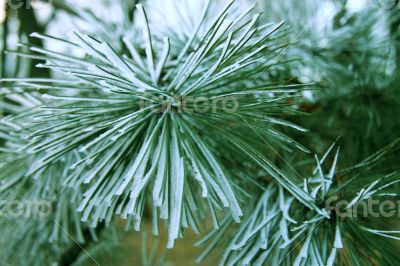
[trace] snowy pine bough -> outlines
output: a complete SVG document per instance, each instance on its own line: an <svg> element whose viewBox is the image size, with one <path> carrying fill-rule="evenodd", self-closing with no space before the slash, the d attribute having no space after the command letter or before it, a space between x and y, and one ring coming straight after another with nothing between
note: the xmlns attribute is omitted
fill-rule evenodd
<svg viewBox="0 0 400 266"><path fill-rule="evenodd" d="M89 257L102 249L115 245L115 232L120 217L125 221L125 228L140 231L144 221L151 220L153 235L166 229L168 236L167 248L173 248L176 240L183 237L188 228L199 234L204 232L204 225L209 218L214 229L195 245L203 249L198 261L205 259L209 254L218 253L222 265L332 265L336 264L361 265L378 262L389 265L397 258L390 240L399 240L399 231L389 222L380 227L374 218L340 217L337 210L326 205L333 198L348 201L345 210L374 197L385 198L397 197L399 174L392 160L398 155L400 141L396 140L354 165L338 168L341 153L336 142L322 156L303 162L301 174L294 169L294 162L312 152L294 139L304 139L309 131L292 121L307 120L308 103L304 93L314 93L316 109L323 109L317 102L328 99L329 93L314 91L315 87L330 86L344 77L334 75L340 71L346 72L338 65L326 66L324 60L328 53L338 53L348 48L339 46L348 42L348 35L337 39L336 50L322 49L309 52L303 42L297 49L290 32L283 22L265 24L256 6L239 1L197 1L192 4L182 0L140 4L136 6L131 20L123 16L120 23L107 23L90 11L76 7L67 11L86 26L63 37L34 32L30 37L65 48L65 53L29 43L21 42L22 50L7 52L24 58L43 61L35 67L50 70L50 78L3 78L1 86L2 105L13 107L0 121L0 184L1 200L47 200L54 209L50 216L37 219L0 222L0 230L12 239L14 230L22 233L19 237L0 251L8 260L40 265L47 264L68 265L71 254L76 254L75 243L87 244L92 240L98 243L82 255ZM297 52L305 62L317 62L315 67L333 77L317 84L294 80ZM369 62L376 64L377 77L389 73L384 55L377 53ZM53 250L52 256L33 257L40 249ZM362 39L354 48L356 55L364 51ZM342 88L353 93L360 84ZM385 88L399 80L394 78L381 86ZM353 30L362 27L358 19ZM24 243L22 236L31 239ZM82 257L74 263L85 261Z"/></svg>

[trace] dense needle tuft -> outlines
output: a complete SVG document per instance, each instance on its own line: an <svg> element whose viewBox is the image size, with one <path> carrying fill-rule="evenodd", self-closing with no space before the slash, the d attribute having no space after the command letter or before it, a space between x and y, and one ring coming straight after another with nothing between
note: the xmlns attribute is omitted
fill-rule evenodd
<svg viewBox="0 0 400 266"><path fill-rule="evenodd" d="M169 247L173 246L174 240L180 236L182 227L190 227L199 232L199 219L203 217L206 206L212 213L228 207L234 220L239 223L242 212L238 189L239 180L227 170L224 161L230 157L220 151L224 148L244 150L244 154L234 156L231 160L249 161L247 154L260 154L257 149L263 148L262 139L267 138L279 145L285 142L305 150L300 144L271 128L275 125L284 125L303 131L300 127L275 117L279 115L296 114L296 110L286 106L283 101L298 95L298 88L293 85L282 85L271 82L266 74L273 65L266 65L286 44L274 39L275 33L283 24L258 25L259 14L254 14L253 8L246 9L238 18L227 16L235 1L230 1L215 17L204 20L210 10L210 3L206 3L193 36L189 37L183 47L172 46L180 44L166 37L161 40L153 35L146 13L142 5L137 5L140 38L123 37L127 55L117 52L109 43L100 41L89 35L77 33L69 41L57 40L84 53L85 57L68 56L33 46L29 49L47 61L39 66L61 73L66 77L58 80L17 80L15 85L26 92L38 90L42 93L42 103L21 115L11 118L9 122L21 128L20 132L28 138L28 143L21 149L34 156L28 175L38 176L67 155L74 159L66 165L70 171L61 184L83 195L77 211L82 213L82 221L88 221L93 228L103 221L108 224L116 213L128 220L128 226L139 230L143 212L150 197L153 207L154 233L158 233L157 216L168 220ZM293 189L291 183L284 179L279 172L263 155L260 164L271 164L264 168L280 179L288 188ZM47 40L51 37L35 33L31 36ZM306 201L309 196L301 193L299 197ZM250 123L258 129L252 132ZM180 50L180 54L171 54L175 50Z"/></svg>

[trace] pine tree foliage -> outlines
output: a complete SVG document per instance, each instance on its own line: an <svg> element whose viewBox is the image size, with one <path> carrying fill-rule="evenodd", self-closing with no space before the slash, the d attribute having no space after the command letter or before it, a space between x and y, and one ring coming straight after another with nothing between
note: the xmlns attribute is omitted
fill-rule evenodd
<svg viewBox="0 0 400 266"><path fill-rule="evenodd" d="M397 246L390 243L389 239L399 239L399 231L388 223L383 223L370 213L367 217L364 209L351 207L374 197L383 201L398 196L398 184L400 175L398 166L387 168L387 164L393 164L392 157L398 156L400 140L398 139L350 169L345 169L338 171L336 167L339 160L339 150L332 156L334 144L322 158L315 157L316 165L309 178L304 180L304 191L308 192L315 198L315 203L329 210L329 218L306 208L291 196L286 195L281 187L271 184L253 203L245 220L236 230L228 230L232 227L232 219L226 218L220 230L213 231L196 245L200 246L206 245L205 252L199 257L199 261L204 257L225 239L220 237L228 232L232 235L225 244L226 248L222 260L221 265L282 265L334 265L335 261L337 265L374 265L378 263L382 265L390 265L397 257ZM333 164L329 167L324 167L329 158L333 156ZM343 201L339 209L334 203ZM374 260L370 260L371 254Z"/></svg>
<svg viewBox="0 0 400 266"><path fill-rule="evenodd" d="M116 247L118 240L116 229L121 217L127 230L143 231L142 224L149 222L155 235L167 230L169 249L189 228L200 235L209 219L214 229L195 245L202 250L198 263L215 254L223 265L394 265L400 236L398 217L375 217L354 207L372 200L393 202L399 195L399 117L393 114L400 109L399 92L399 17L396 11L370 8L354 13L347 10L345 2L329 1L336 12L323 26L313 27L321 13L320 1L307 1L308 6L296 1L261 1L267 15L262 16L258 6L244 1L185 1L146 1L142 4L121 2L114 8L121 14L116 20L67 1L52 1L58 16L61 12L76 28L67 36L56 36L34 31L27 42L21 39L20 48L7 52L29 62L40 62L35 68L41 73L50 73L48 78L26 74L2 76L0 87L0 107L5 111L0 121L0 202L50 202L50 216L0 220L0 256L9 264L50 265L84 265L98 254ZM157 246L149 251L145 233L141 247L145 265L156 263ZM270 19L286 19L286 24L265 22Z"/></svg>
<svg viewBox="0 0 400 266"><path fill-rule="evenodd" d="M297 62L297 66L293 65L288 69L290 77L299 77L301 82L318 82L320 89L313 91L305 108L312 111L313 115L310 119L304 120L302 125L310 130L311 143L320 138L324 144L339 136L346 136L342 141L342 150L351 161L349 165L357 163L399 136L395 132L400 124L398 117L392 115L394 110L399 109L400 105L398 96L399 90L398 86L399 78L396 61L396 51L399 42L392 39L397 37L390 32L391 16L387 10L376 8L380 5L373 5L357 13L353 13L347 10L346 6L336 3L336 13L322 23L325 17L324 8L316 1L306 1L307 5L299 6L293 1L289 1L284 5L270 3L269 10L275 10L279 17L285 17L288 13L292 14L286 21L293 29L292 38L297 40L288 53L302 59ZM301 25L313 25L320 24L316 30L301 31L298 18L302 19ZM354 149L360 151L355 154Z"/></svg>
<svg viewBox="0 0 400 266"><path fill-rule="evenodd" d="M282 100L296 96L296 86L288 86L272 83L259 76L265 68L264 62L274 56L283 45L272 37L282 24L255 25L259 15L249 16L255 7L248 9L238 17L227 18L234 1L230 1L214 19L203 20L211 4L205 3L202 17L198 22L198 30L187 40L179 55L170 55L171 42L168 37L163 39L163 49L157 51L157 38L153 38L146 13L142 6L138 4L138 13L142 20L142 42L138 45L142 50L138 51L135 42L127 37L123 39L131 55L121 56L106 42L102 42L88 35L76 33L76 41L60 41L67 45L76 47L85 53L85 58L68 56L30 45L30 50L37 53L33 57L46 59L46 63L38 66L63 73L71 78L64 80L37 80L31 79L7 80L25 92L39 89L47 92L42 95L39 106L6 120L28 138L28 143L21 150L34 157L27 175L37 177L43 175L49 167L66 157L73 158L65 164L71 171L62 182L62 186L72 188L73 198L83 197L77 211L82 213L82 220L94 227L104 220L108 225L115 214L119 214L138 231L147 199L147 190L151 192L154 218L154 233L158 233L157 216L168 220L169 248L180 235L181 227L191 226L195 231L199 230L198 224L207 206L216 218L215 210L228 207L235 221L239 223L242 212L236 190L237 182L228 176L221 149L240 149L254 157L268 171L302 200L312 207L310 196L300 190L257 150L262 140L255 140L257 136L273 138L273 142L288 142L305 150L302 146L286 136L272 129L273 124L285 125L303 131L300 127L276 118L277 115L296 114L296 110L286 106ZM232 96L237 102L232 105L238 109L233 113L222 106L220 101ZM263 124L260 132L248 134L248 123ZM34 33L33 37L47 39L51 37ZM211 99L216 103L210 108L206 99ZM234 160L246 160L243 154ZM181 112L182 107L194 112ZM247 133L249 139L239 139ZM195 110L197 102L202 110ZM196 45L195 38L202 40Z"/></svg>
<svg viewBox="0 0 400 266"><path fill-rule="evenodd" d="M82 244L89 239L97 240L95 230L80 222L80 214L75 212L82 195L63 189L61 183L68 174L69 170L66 166L73 158L69 157L52 165L38 176L29 176L29 168L34 163L35 157L18 151L27 143L14 134L17 129L2 125L1 131L7 138L6 146L2 148L1 161L2 178L1 183L1 195L2 202L9 202L17 207L16 217L7 217L1 221L2 244L1 255L7 262L18 265L27 263L31 265L49 265L60 262L64 253L69 250L71 245L78 243ZM24 208L19 204L30 205ZM16 221L12 218L20 217ZM17 249L19 253L13 252ZM34 210L41 210L39 213ZM10 242L10 238L15 240ZM19 232L17 236L14 235Z"/></svg>

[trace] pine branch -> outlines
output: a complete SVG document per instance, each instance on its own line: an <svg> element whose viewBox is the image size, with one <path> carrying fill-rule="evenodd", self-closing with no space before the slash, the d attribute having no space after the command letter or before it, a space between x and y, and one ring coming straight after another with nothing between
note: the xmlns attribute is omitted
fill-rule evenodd
<svg viewBox="0 0 400 266"><path fill-rule="evenodd" d="M237 180L228 175L227 167L221 162L226 155L217 147L230 147L234 152L245 151L237 160L250 162L249 155L259 163L269 165L263 168L310 207L318 209L311 201L310 197L268 161L261 150L266 139L278 147L282 143L305 150L299 143L272 128L277 125L304 131L301 127L277 118L282 115L299 114L296 110L287 106L286 100L298 96L299 89L295 86L282 85L271 82L263 74L266 69L264 64L277 55L284 45L272 37L282 24L256 26L259 15L249 16L252 9L246 9L239 18L230 17L229 11L235 4L231 0L215 18L207 20L200 19L197 27L199 36L190 37L182 49L177 62L170 46L178 44L165 37L160 44L157 35L153 35L150 28L152 24L142 6L138 4L138 11L143 23L140 28L143 37L139 45L127 36L124 40L130 50L131 56L122 56L106 42L102 42L88 35L77 33L73 41L34 33L33 37L46 40L51 39L86 53L86 57L82 58L61 54L32 45L27 45L34 54L23 56L46 59L39 67L60 72L71 78L64 80L3 79L24 93L40 90L46 90L42 97L42 103L23 114L8 119L10 124L21 125L20 135L28 137L29 141L22 149L24 153L32 154L34 161L27 175L40 176L42 172L70 154L76 153L77 157L66 166L73 171L63 181L63 186L71 188L77 193L83 189L83 199L78 209L82 214L82 220L94 226L104 221L108 224L116 213L128 220L128 225L139 231L148 191L152 194L155 230L157 234L157 214L160 210L160 217L169 221L169 247L173 246L175 239L181 236L181 229L191 226L198 233L201 218L207 209L217 218L216 210L228 209L235 221L239 222L242 215ZM238 103L232 106L238 109L231 113L223 103L227 99ZM249 123L261 126L249 134ZM144 47L144 54L135 51L138 46ZM217 104L212 106L208 105L213 101ZM208 3L204 9L207 15ZM203 113L204 107L210 107Z"/></svg>
<svg viewBox="0 0 400 266"><path fill-rule="evenodd" d="M92 255L103 251L110 242L108 231L122 217L126 222L126 229L141 230L142 220L151 219L155 236L160 232L159 218L165 220L169 249L191 227L196 234L202 232L204 219L210 219L214 229L195 245L205 248L197 261L201 261L212 253L218 253L222 265L290 265L390 265L397 260L396 241L400 239L397 218L366 215L356 207L375 199L381 203L399 196L399 117L392 114L399 109L397 60L394 56L398 49L397 13L367 8L357 13L351 13L344 4L335 3L336 13L325 26L304 31L303 26L321 7L319 1L312 1L309 11L303 2L293 1L288 5L272 2L273 17L287 17L291 30L285 29L282 23L263 23L255 7L234 1L197 1L193 2L160 0L139 5L134 13L123 5L114 7L123 14L120 20L111 22L94 11L54 2L55 11L62 10L75 22L79 21L78 30L71 36L55 37L34 31L30 43L21 44L21 49L9 53L39 63L36 69L56 73L53 77L1 78L0 106L12 114L0 119L0 202L45 200L52 204L54 211L43 219L0 220L0 229L2 236L0 254L10 264L49 265L80 265ZM309 150L301 142L321 151L340 134L341 150L336 142L321 156L308 157ZM146 264L154 261L156 251L148 252L145 237L141 247ZM65 53L42 47L42 43L49 41L65 48ZM99 243L93 235L102 235ZM303 110L311 114L305 118ZM31 26L40 26L34 20Z"/></svg>
<svg viewBox="0 0 400 266"><path fill-rule="evenodd" d="M400 175L398 166L394 169L381 168L385 163L383 157L392 159L400 147L398 139L374 154L355 167L351 173L338 175L336 169L339 158L339 151L334 155L332 164L327 174L323 169L334 147L334 144L320 160L316 155L317 165L312 174L304 183L304 191L310 191L317 204L323 206L329 212L329 218L306 208L291 196L286 195L281 188L271 183L260 196L249 204L248 212L245 219L240 226L233 226L231 218L227 217L219 230L215 230L195 245L207 247L199 258L201 262L212 250L219 250L215 247L223 245L225 249L220 265L242 264L247 265L261 265L268 264L275 265L286 263L297 265L305 264L316 265L350 265L355 264L366 265L370 264L369 258L362 254L372 254L379 262L388 264L395 259L397 246L390 244L389 239L399 240L398 231L392 229L397 224L375 224L375 217L369 211L366 217L356 206L364 206L361 202L374 198L381 203L390 198L398 195L398 186ZM345 202L344 208L338 208L340 202ZM372 164L378 172L374 171L371 176ZM386 229L371 229L375 227ZM366 243L361 246L356 243ZM395 220L393 215L390 220Z"/></svg>

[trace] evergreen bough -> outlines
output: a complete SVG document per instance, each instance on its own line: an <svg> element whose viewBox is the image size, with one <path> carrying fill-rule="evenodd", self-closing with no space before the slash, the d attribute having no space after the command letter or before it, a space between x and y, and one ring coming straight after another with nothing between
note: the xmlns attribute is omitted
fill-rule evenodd
<svg viewBox="0 0 400 266"><path fill-rule="evenodd" d="M398 91L398 19L396 13L368 9L352 15L338 3L338 12L323 35L312 30L298 34L296 18L308 13L292 2L283 12L276 2L267 7L267 14L290 16L286 28L283 23L265 23L254 5L236 1L200 1L190 5L184 0L140 4L131 12L132 5L121 5L123 15L120 24L108 23L91 11L70 6L61 1L53 1L54 7L86 26L65 38L33 32L29 43L21 43L22 50L7 52L29 60L43 61L35 67L51 72L49 77L2 77L1 92L5 112L0 124L1 149L0 188L2 202L47 200L52 206L52 214L46 217L0 221L0 230L3 234L1 254L7 262L34 265L80 265L103 250L115 250L119 217L124 218L126 229L141 230L142 220L150 216L153 234L159 234L161 217L168 233L167 248L173 248L175 240L183 237L186 227L197 233L205 232L202 224L210 218L214 229L195 245L204 249L198 261L216 252L223 265L335 265L391 265L397 259L395 240L400 240L396 217L341 217L338 210L329 205L346 199L345 210L373 198L382 201L398 197L399 120L392 112L399 109ZM63 47L65 54L41 47L42 41ZM317 154L312 158L310 150L299 143L308 143Z"/></svg>

